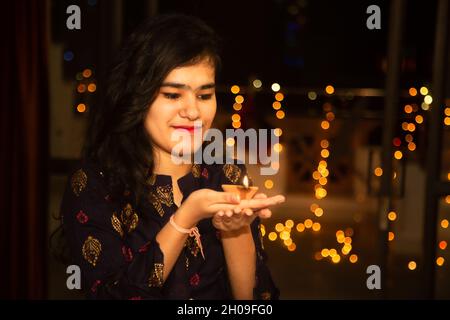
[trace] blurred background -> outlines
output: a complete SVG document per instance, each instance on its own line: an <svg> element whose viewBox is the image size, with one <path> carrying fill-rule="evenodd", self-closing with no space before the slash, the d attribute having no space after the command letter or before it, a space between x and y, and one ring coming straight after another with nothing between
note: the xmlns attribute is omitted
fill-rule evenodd
<svg viewBox="0 0 450 320"><path fill-rule="evenodd" d="M253 180L267 194L284 193L288 199L263 226L264 243L273 277L281 292L281 299L377 299L450 298L450 229L450 162L449 5L447 0L386 1L277 0L217 1L195 0L69 0L19 0L3 5L1 25L3 43L1 50L1 204L0 217L2 298L59 299L83 299L82 292L66 289L66 267L50 255L48 238L58 225L59 207L69 171L80 155L89 112L96 104L102 103L101 86L111 60L124 38L143 20L160 13L179 12L198 16L214 28L224 41L223 69L218 79L218 110L215 126L219 128L272 128L281 140L272 150L279 153L278 172L275 176L260 176L258 165L248 166ZM68 30L66 8L74 4L81 8L81 30ZM381 271L381 290L369 290L366 284L369 265L378 265ZM369 29L366 24L371 14L366 11L370 5L378 5L381 14L380 29Z"/></svg>

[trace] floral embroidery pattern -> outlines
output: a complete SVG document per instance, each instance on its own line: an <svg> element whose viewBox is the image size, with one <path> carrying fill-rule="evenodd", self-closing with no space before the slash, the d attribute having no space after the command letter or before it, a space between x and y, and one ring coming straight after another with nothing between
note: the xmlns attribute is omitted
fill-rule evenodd
<svg viewBox="0 0 450 320"><path fill-rule="evenodd" d="M113 229L119 233L122 238L124 234L122 227L122 225L120 221L115 212L112 214L111 221L111 222Z"/></svg>
<svg viewBox="0 0 450 320"><path fill-rule="evenodd" d="M200 277L198 273L196 273L190 278L190 282L191 286L198 286L200 281Z"/></svg>
<svg viewBox="0 0 450 320"><path fill-rule="evenodd" d="M100 241L92 236L88 236L88 237L85 241L82 248L82 253L85 260L95 267L98 259L100 255L102 247Z"/></svg>
<svg viewBox="0 0 450 320"><path fill-rule="evenodd" d="M208 179L209 174L207 169L205 168L204 168L201 175L206 179Z"/></svg>
<svg viewBox="0 0 450 320"><path fill-rule="evenodd" d="M149 287L162 287L163 283L163 267L164 267L162 263L155 263L149 279Z"/></svg>
<svg viewBox="0 0 450 320"><path fill-rule="evenodd" d="M86 188L87 182L87 176L85 172L81 169L79 169L72 175L71 180L71 185L73 193L77 196L79 196L82 191Z"/></svg>
<svg viewBox="0 0 450 320"><path fill-rule="evenodd" d="M189 259L186 255L185 257L185 261L186 271L188 271L189 267Z"/></svg>
<svg viewBox="0 0 450 320"><path fill-rule="evenodd" d="M223 171L226 177L229 181L233 183L237 183L238 182L241 175L241 170L237 165L231 164L224 164L223 167Z"/></svg>
<svg viewBox="0 0 450 320"><path fill-rule="evenodd" d="M101 281L99 280L95 280L91 288L91 290L94 294L97 290L98 285L100 285Z"/></svg>
<svg viewBox="0 0 450 320"><path fill-rule="evenodd" d="M125 207L122 210L120 214L120 221L122 224L123 229L129 233L131 232L137 227L139 219L137 214L134 210L131 204L127 203Z"/></svg>
<svg viewBox="0 0 450 320"><path fill-rule="evenodd" d="M164 186L159 186L157 187L155 192L151 192L150 195L150 201L153 205L156 210L161 217L164 215L164 211L162 207L163 204L168 207L172 206L173 204L172 193L172 187L171 185L168 185Z"/></svg>
<svg viewBox="0 0 450 320"><path fill-rule="evenodd" d="M79 223L84 224L89 220L89 217L81 210L77 213L76 218L77 219Z"/></svg>
<svg viewBox="0 0 450 320"><path fill-rule="evenodd" d="M147 252L150 246L151 242L147 242L147 243L141 246L138 250L139 253L142 253Z"/></svg>
<svg viewBox="0 0 450 320"><path fill-rule="evenodd" d="M192 169L192 173L195 178L199 178L200 176L200 165L198 164L193 164Z"/></svg>
<svg viewBox="0 0 450 320"><path fill-rule="evenodd" d="M126 262L131 262L133 258L133 254L131 248L125 247L127 246L122 246L122 253L124 257Z"/></svg>

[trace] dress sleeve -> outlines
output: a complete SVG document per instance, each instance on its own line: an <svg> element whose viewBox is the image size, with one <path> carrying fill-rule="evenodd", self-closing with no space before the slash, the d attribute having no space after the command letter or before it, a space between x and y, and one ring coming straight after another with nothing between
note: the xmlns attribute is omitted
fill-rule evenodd
<svg viewBox="0 0 450 320"><path fill-rule="evenodd" d="M129 203L121 210L119 205L110 200L101 172L86 167L82 167L73 173L68 182L61 206L64 232L75 264L80 267L82 279L82 288L87 294L89 298L96 299L162 299L163 271L163 254L156 240L157 228L153 228L153 234L149 236L150 241L138 248L131 248L129 238L139 223L139 217Z"/></svg>
<svg viewBox="0 0 450 320"><path fill-rule="evenodd" d="M275 300L279 299L279 290L276 286L272 278L271 273L267 265L268 256L264 248L261 230L261 224L260 219L258 216L251 224L252 235L254 240L256 252L256 260L255 287L253 291L254 299L257 300ZM243 177L247 175L251 186L253 183L251 178L248 174L245 165L241 164L236 165L232 164L225 164L223 167L224 178L221 183L242 184Z"/></svg>

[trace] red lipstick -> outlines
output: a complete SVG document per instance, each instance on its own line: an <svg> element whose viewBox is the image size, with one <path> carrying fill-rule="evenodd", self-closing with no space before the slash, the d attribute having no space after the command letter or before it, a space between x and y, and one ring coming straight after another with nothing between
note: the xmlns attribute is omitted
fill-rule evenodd
<svg viewBox="0 0 450 320"><path fill-rule="evenodd" d="M193 133L195 131L196 127L194 126L173 126L173 128L177 129L181 129L189 131L191 133Z"/></svg>

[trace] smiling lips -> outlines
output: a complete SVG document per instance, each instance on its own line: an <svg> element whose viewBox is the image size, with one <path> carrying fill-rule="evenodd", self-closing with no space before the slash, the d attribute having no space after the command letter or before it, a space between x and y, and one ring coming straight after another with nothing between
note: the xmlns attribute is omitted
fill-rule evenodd
<svg viewBox="0 0 450 320"><path fill-rule="evenodd" d="M190 126L173 126L173 128L178 129L180 129L188 131L189 133L193 133L196 130L200 129L202 127Z"/></svg>

